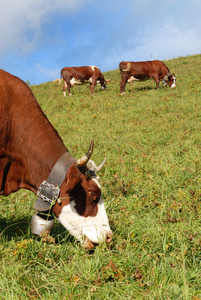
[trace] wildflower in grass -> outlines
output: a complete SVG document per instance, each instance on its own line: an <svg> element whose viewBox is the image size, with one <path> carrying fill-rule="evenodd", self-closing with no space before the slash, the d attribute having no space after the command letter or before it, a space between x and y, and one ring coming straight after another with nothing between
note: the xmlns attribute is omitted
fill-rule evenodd
<svg viewBox="0 0 201 300"><path fill-rule="evenodd" d="M15 255L23 252L23 249L26 249L28 245L32 243L33 241L33 239L28 240L26 239L18 243L17 244L17 248L13 253L13 255Z"/></svg>

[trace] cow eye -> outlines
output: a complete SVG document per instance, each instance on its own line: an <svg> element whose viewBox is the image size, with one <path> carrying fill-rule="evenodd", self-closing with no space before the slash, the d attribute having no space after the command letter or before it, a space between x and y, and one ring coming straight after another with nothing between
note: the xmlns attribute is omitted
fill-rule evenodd
<svg viewBox="0 0 201 300"><path fill-rule="evenodd" d="M96 194L94 192L90 191L89 190L89 194L92 196L96 196Z"/></svg>

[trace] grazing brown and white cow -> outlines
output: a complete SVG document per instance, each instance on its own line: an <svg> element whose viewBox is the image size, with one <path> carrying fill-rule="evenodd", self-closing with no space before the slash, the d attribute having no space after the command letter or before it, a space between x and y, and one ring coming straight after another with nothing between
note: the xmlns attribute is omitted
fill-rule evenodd
<svg viewBox="0 0 201 300"><path fill-rule="evenodd" d="M80 241L85 248L93 248L95 244L105 241L108 243L112 240L112 232L110 228L103 201L97 172L101 169L105 161L98 167L90 159L93 147L93 140L86 155L77 160L69 153L62 140L41 109L30 88L20 79L2 70L0 70L0 171L0 194L6 196L20 189L27 189L35 193L38 197L35 204L35 209L39 212L32 217L31 225L33 233L40 234L46 231L51 231L54 222L46 216L46 212L55 215L63 226L76 238Z"/></svg>
<svg viewBox="0 0 201 300"><path fill-rule="evenodd" d="M64 83L63 86L63 93L65 97L66 95L66 88L68 89L69 95L71 95L70 90L74 85L78 85L86 83L90 83L90 89L91 93L94 93L95 86L100 84L102 89L106 89L106 85L111 81L109 80L105 80L105 79L99 68L98 68L94 66L84 66L82 67L64 67L61 71L61 79L63 78Z"/></svg>
<svg viewBox="0 0 201 300"><path fill-rule="evenodd" d="M174 73L173 75L170 71L162 61L155 60L155 61L133 62L128 61L124 61L120 62L119 67L121 76L120 89L120 93L123 94L125 93L125 86L127 82L130 83L134 81L142 81L153 78L155 80L156 84L156 88L159 88L159 84L161 80L164 87L167 84L172 88L176 87L176 77Z"/></svg>

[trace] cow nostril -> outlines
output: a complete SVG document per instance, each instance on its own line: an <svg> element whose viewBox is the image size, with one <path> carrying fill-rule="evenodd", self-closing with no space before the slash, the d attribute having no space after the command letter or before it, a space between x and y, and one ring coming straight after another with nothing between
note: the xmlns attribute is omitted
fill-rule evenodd
<svg viewBox="0 0 201 300"><path fill-rule="evenodd" d="M106 236L106 243L110 243L112 240L112 238L113 234L111 233L107 233Z"/></svg>

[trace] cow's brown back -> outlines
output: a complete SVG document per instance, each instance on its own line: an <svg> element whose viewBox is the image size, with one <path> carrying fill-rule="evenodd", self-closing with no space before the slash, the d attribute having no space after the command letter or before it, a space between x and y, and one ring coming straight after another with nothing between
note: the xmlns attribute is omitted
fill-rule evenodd
<svg viewBox="0 0 201 300"><path fill-rule="evenodd" d="M158 89L160 81L162 81L167 74L170 74L170 72L166 65L161 61L157 60L153 61L134 62L128 61L123 61L119 63L119 67L121 76L120 89L121 94L125 93L125 86L127 82L129 82L128 78L134 77L132 81L131 79L130 82L134 81L134 80L138 81L139 81L152 78L156 81L156 86Z"/></svg>
<svg viewBox="0 0 201 300"><path fill-rule="evenodd" d="M94 93L95 85L96 87L97 82L99 82L102 88L106 88L106 80L105 80L103 75L100 70L100 69L94 66L82 66L80 67L64 67L61 71L61 79L62 77L64 81L63 90L64 96L66 96L66 89L68 89L69 96L70 94L71 96L70 88L77 84L89 83L90 87L91 93Z"/></svg>
<svg viewBox="0 0 201 300"><path fill-rule="evenodd" d="M0 96L0 179L0 193L7 195L12 192L16 191L20 188L26 188L36 192L39 185L49 173L53 165L62 154L67 150L57 132L50 123L41 109L30 88L20 79L0 69L0 87L1 91Z"/></svg>

